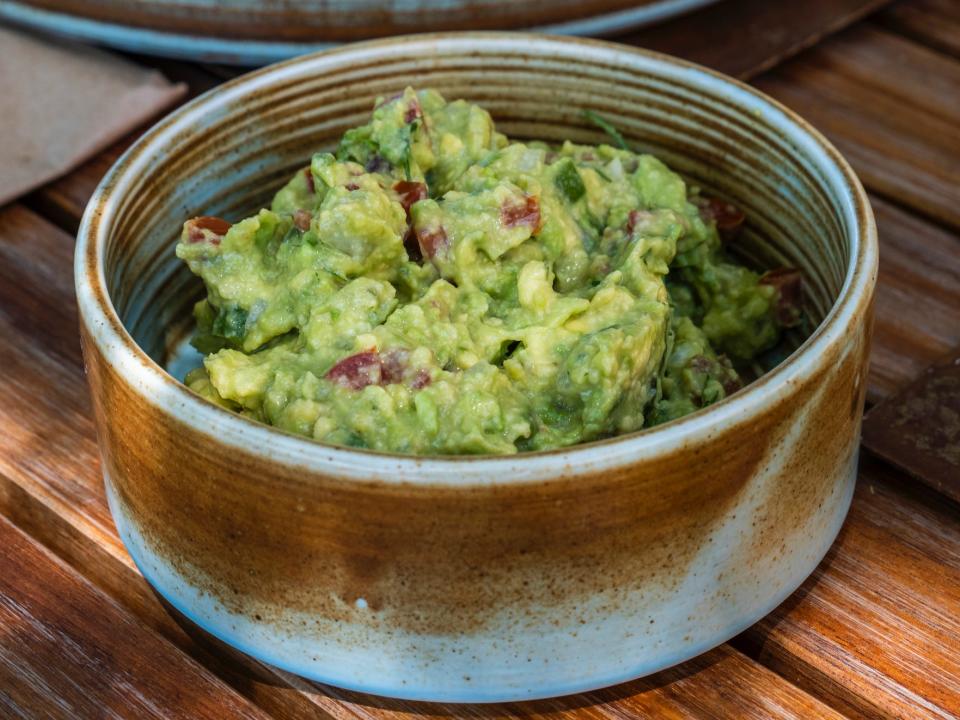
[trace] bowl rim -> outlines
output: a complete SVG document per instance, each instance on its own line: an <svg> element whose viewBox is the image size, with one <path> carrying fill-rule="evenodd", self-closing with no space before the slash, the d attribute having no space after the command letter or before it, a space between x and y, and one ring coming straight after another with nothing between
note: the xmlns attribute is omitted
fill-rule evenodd
<svg viewBox="0 0 960 720"><path fill-rule="evenodd" d="M458 487L520 484L597 473L639 462L692 443L706 441L718 429L756 415L776 403L782 387L801 382L818 370L826 348L841 341L875 286L879 254L876 225L866 192L851 167L832 144L798 115L770 97L732 77L673 56L601 40L516 32L439 32L370 40L298 57L247 73L205 92L161 119L135 142L103 177L86 207L77 236L74 269L80 321L109 365L149 403L211 440L284 465L353 480L382 483ZM682 76L697 90L709 87L748 112L759 112L825 174L830 196L838 200L850 238L851 252L839 294L821 323L785 361L729 398L664 425L562 448L505 455L455 455L419 456L344 447L321 443L230 412L200 397L170 375L138 346L121 322L108 293L104 269L106 237L119 200L133 176L167 142L195 120L242 97L270 87L273 82L323 71L324 64L340 67L352 59L393 56L447 48L465 53L471 43L489 50L552 49L562 55L573 46L580 55L609 62L621 58L624 69L635 72L646 68Z"/></svg>

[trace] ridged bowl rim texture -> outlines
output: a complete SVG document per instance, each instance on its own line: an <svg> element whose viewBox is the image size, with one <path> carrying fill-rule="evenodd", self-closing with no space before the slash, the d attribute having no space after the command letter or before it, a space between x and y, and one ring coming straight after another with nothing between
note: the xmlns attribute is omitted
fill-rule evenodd
<svg viewBox="0 0 960 720"><path fill-rule="evenodd" d="M872 292L879 262L876 225L863 187L846 160L820 133L783 105L741 82L704 67L663 54L603 41L513 32L475 32L413 35L359 43L296 58L249 73L211 90L179 108L144 134L117 162L100 182L82 218L75 255L75 275L80 317L109 364L146 399L210 440L287 465L356 480L462 487L533 482L591 474L639 462L708 440L716 430L758 415L774 405L784 388L804 381L816 372L828 347L843 340L844 333L865 313L864 299ZM683 80L687 86L711 89L743 108L744 114L760 113L826 175L830 197L838 199L850 237L850 257L838 298L818 327L788 359L729 399L659 427L559 449L502 456L411 456L325 445L231 413L199 397L167 373L138 346L123 326L108 295L104 266L106 239L119 202L132 178L176 138L209 112L230 106L246 96L305 73L322 73L327 66L380 57L394 57L441 48L465 55L478 47L521 55L534 50L570 50L572 45L581 56L617 63L633 71L654 70Z"/></svg>

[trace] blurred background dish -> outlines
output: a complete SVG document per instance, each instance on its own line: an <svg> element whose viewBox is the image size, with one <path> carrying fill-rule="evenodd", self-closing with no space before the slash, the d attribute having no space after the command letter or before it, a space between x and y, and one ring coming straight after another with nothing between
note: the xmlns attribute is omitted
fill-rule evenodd
<svg viewBox="0 0 960 720"><path fill-rule="evenodd" d="M0 0L0 19L45 32L136 52L195 60L246 65L260 65L350 41L408 33L447 30L533 29L538 31L574 35L608 35L647 25L710 4L718 0L473 0L232 0L229 4L209 0Z"/></svg>

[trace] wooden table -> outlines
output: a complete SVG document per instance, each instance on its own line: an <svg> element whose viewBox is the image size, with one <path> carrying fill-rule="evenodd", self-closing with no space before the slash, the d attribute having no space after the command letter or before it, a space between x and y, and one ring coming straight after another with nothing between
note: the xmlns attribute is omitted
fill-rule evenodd
<svg viewBox="0 0 960 720"><path fill-rule="evenodd" d="M0 211L0 558L0 717L383 718L430 716L593 718L660 717L872 717L939 718L960 717L960 505L864 451L853 509L834 547L811 578L777 610L740 636L688 663L631 683L590 694L541 702L480 707L429 705L380 699L313 684L239 655L174 616L151 591L123 549L106 507L78 340L72 273L73 237L85 204L102 174L135 138L137 132L72 173ZM826 133L849 158L871 193L880 228L881 266L868 404L882 403L960 340L960 3L956 0L816 0L788 3L765 0L725 0L718 5L620 40L679 54L749 80L795 109ZM224 68L139 58L201 92L235 73Z"/></svg>

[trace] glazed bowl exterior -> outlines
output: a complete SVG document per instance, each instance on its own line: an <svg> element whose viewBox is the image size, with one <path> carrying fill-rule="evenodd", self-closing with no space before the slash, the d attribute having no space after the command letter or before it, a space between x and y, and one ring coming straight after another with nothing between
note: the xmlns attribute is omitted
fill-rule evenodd
<svg viewBox="0 0 960 720"><path fill-rule="evenodd" d="M110 171L90 203L78 236L76 275L82 336L110 504L120 535L145 576L176 608L211 633L266 662L325 683L391 696L428 700L489 701L550 696L604 686L656 671L720 644L770 611L804 580L827 551L845 517L854 487L877 260L876 230L863 189L844 160L817 132L775 102L736 81L672 58L602 42L506 33L415 36L365 43L298 59L244 76L193 101L150 130ZM318 149L330 148L345 129L363 122L378 95L391 95L408 84L479 102L491 110L501 130L514 137L601 142L604 138L582 115L587 108L611 120L638 149L654 152L706 192L725 196L744 208L750 221L737 249L751 263L802 268L814 333L780 366L729 399L660 428L555 451L500 457L408 457L327 446L285 434L207 404L165 372L189 331L189 313L202 288L172 252L183 220L204 213L238 219L259 206Z"/></svg>

